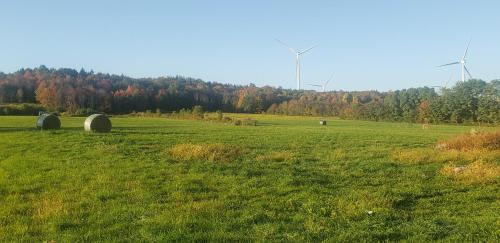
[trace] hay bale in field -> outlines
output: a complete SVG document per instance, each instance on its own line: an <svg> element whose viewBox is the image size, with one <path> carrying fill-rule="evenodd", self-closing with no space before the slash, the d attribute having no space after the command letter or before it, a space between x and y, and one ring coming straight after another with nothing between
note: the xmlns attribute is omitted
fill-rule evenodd
<svg viewBox="0 0 500 243"><path fill-rule="evenodd" d="M321 120L319 121L320 125L324 126L325 124L326 126L326 120Z"/></svg>
<svg viewBox="0 0 500 243"><path fill-rule="evenodd" d="M47 113L40 113L37 120L36 125L37 128L43 130L51 130L60 129L61 125L61 123L59 119L55 114Z"/></svg>
<svg viewBox="0 0 500 243"><path fill-rule="evenodd" d="M102 133L110 132L112 127L111 121L109 119L106 115L102 114L94 114L86 118L84 123L84 127L85 131L99 132Z"/></svg>

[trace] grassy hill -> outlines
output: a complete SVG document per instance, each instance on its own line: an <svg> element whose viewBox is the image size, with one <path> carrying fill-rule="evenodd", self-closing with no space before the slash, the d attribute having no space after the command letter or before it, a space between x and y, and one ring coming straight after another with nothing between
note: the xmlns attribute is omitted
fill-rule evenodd
<svg viewBox="0 0 500 243"><path fill-rule="evenodd" d="M408 240L415 241L443 240L494 241L500 237L498 229L500 213L499 186L497 172L500 159L498 151L482 152L443 151L435 149L436 142L470 131L471 127L438 125L425 129L417 124L329 120L327 126L320 126L317 118L266 116L253 115L259 121L257 126L236 126L203 121L173 120L162 118L112 118L113 130L108 134L90 134L83 131L83 118L62 118L62 129L57 131L38 131L34 129L36 117L0 117L0 237L0 241L61 241L66 242L89 241L187 241L198 240L221 241L311 241L327 240L342 241ZM457 176L445 173L447 168L485 162L493 176ZM493 127L484 130L500 130Z"/></svg>

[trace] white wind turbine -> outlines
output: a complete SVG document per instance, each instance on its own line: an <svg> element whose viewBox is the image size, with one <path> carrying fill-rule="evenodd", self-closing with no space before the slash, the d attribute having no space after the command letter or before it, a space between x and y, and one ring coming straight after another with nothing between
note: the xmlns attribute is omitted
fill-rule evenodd
<svg viewBox="0 0 500 243"><path fill-rule="evenodd" d="M301 78L300 63L300 59L301 55L309 51L318 45L314 45L302 51L298 50L297 51L278 39L274 39L278 42L286 47L291 53L295 55L296 59L296 73L297 89L300 90L301 88Z"/></svg>
<svg viewBox="0 0 500 243"><path fill-rule="evenodd" d="M328 84L333 78L333 73L330 78L324 83L320 85L316 84L308 84L311 86L320 87L322 88L322 92L325 92L326 91L326 87Z"/></svg>
<svg viewBox="0 0 500 243"><path fill-rule="evenodd" d="M469 71L466 66L466 60L469 47L470 43L470 40L469 42L463 56L462 57L459 61L442 65L438 66L439 67L447 66L452 65L460 64L461 66L461 81L464 82L465 82L465 73L466 71L470 78L472 78L472 77Z"/></svg>
<svg viewBox="0 0 500 243"><path fill-rule="evenodd" d="M443 82L443 85L439 86L440 85L430 86L433 88L439 88L442 95L443 92L444 94L444 92L447 88L448 84L449 84L453 77L453 73L452 73L449 78L446 82Z"/></svg>

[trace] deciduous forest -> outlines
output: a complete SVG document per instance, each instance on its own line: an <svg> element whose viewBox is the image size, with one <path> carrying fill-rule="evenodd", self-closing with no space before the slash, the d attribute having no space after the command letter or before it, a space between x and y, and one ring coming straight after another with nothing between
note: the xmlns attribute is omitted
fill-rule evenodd
<svg viewBox="0 0 500 243"><path fill-rule="evenodd" d="M0 115L24 114L22 110L16 113L9 108L11 104L37 104L47 110L62 112L69 114L83 114L95 112L104 112L112 114L124 114L133 112L152 111L170 112L201 106L206 111L280 114L285 115L334 116L346 119L446 123L500 123L500 80L485 81L477 79L472 79L465 82L457 82L454 87L436 89L427 87L413 88L385 92L373 91L342 91L320 92L305 90L300 91L267 86L257 87L252 84L243 86L213 82L207 82L197 79L183 77L133 78L121 75L115 75L63 68L54 69L42 66L32 69L22 69L16 72L7 74L0 72ZM33 107L26 105L32 109L27 113L33 113Z"/></svg>

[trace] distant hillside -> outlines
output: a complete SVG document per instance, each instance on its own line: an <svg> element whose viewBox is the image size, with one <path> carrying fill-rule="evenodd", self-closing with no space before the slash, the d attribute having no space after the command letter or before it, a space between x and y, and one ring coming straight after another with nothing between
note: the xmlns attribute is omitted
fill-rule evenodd
<svg viewBox="0 0 500 243"><path fill-rule="evenodd" d="M64 68L58 69L50 69L44 66L32 69L24 69L8 74L0 73L0 103L39 103L49 110L76 113L86 110L91 110L109 113L129 113L135 111L158 110L168 112L200 106L207 111L258 113L265 112L275 114L296 115L333 116L352 119L422 122L480 122L495 123L500 121L500 79L487 82L480 80L470 80L448 89L441 89L438 95L434 89L428 87L407 89L387 92L369 91L348 92L344 91L320 92L291 90L267 86L263 87L224 84L183 77L133 78L121 75L104 74Z"/></svg>

